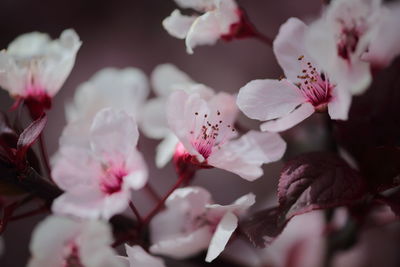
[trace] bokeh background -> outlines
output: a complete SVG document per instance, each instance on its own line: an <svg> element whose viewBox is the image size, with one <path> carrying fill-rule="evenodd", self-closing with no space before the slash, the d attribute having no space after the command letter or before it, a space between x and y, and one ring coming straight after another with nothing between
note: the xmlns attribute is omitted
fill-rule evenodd
<svg viewBox="0 0 400 267"><path fill-rule="evenodd" d="M203 46L196 49L194 55L186 54L184 42L168 35L161 25L161 21L177 7L172 0L0 0L0 49L5 48L14 38L23 33L34 31L46 32L56 39L65 28L72 28L76 30L83 43L77 57L76 64L63 88L54 99L53 108L48 113L49 121L44 133L50 155L57 151L58 139L65 124L64 111L64 104L71 99L77 86L88 79L97 71L105 67L137 67L149 75L157 64L169 62L173 63L186 72L196 81L203 83L217 90L234 93L251 80L258 78L278 78L282 73L273 55L271 48L256 40L250 39L235 41L229 43L221 42L214 46ZM254 210L273 201L278 177L282 163L278 162L265 167L265 176L252 184L230 173L217 170L204 170L197 174L194 184L203 186L210 190L217 203L226 204L251 191L257 195L258 203ZM251 20L261 32L271 37L276 35L280 25L293 16L307 20L319 14L322 6L322 0L282 0L278 1L260 0L239 0L238 2L248 13ZM12 222L3 236L5 241L5 252L0 258L0 266L25 266L29 255L28 247L32 230L38 222L45 217L37 215L28 220ZM315 116L301 128L296 128L284 135L290 140L288 155L305 150L315 150L323 145L323 133L318 123L321 119ZM154 151L157 141L141 138L140 147L146 157L150 170L150 182L161 195L166 191L176 178L172 165L160 170L154 166ZM148 211L151 206L151 201L139 192L134 196L142 212ZM0 106L2 111L8 110L13 102L5 91L0 90ZM242 116L241 123L247 127L257 127L257 123L246 119ZM309 142L303 138L306 134L310 137Z"/></svg>

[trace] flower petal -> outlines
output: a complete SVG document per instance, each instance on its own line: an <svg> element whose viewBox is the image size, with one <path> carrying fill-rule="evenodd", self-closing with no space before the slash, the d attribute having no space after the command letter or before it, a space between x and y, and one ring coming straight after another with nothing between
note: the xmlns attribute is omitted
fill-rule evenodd
<svg viewBox="0 0 400 267"><path fill-rule="evenodd" d="M224 215L224 216L218 225L214 234L211 240L206 257L206 262L210 262L219 256L219 255L225 248L231 236L237 227L238 223L238 219L233 213L229 212Z"/></svg>
<svg viewBox="0 0 400 267"><path fill-rule="evenodd" d="M166 114L167 104L167 98L155 98L148 101L143 108L143 112L142 119L140 126L140 128L147 137L155 139L162 139L170 133L170 130L168 126Z"/></svg>
<svg viewBox="0 0 400 267"><path fill-rule="evenodd" d="M166 64L161 64L156 67L153 71L151 75L151 83L155 92L159 96L168 96L172 91L175 85L186 85L188 86L195 83L188 75L179 69L173 64L165 63Z"/></svg>
<svg viewBox="0 0 400 267"><path fill-rule="evenodd" d="M282 138L276 133L265 133L253 131L250 131L238 139L229 142L214 152L212 154L208 159L208 163L213 166L230 171L238 175L247 180L252 181L262 176L263 172L261 165L279 160L283 155L286 149L286 144Z"/></svg>
<svg viewBox="0 0 400 267"><path fill-rule="evenodd" d="M215 6L215 0L175 0L176 4L182 8L190 8L196 10L200 12L204 12L205 10L209 10L214 8Z"/></svg>
<svg viewBox="0 0 400 267"><path fill-rule="evenodd" d="M280 80L282 81L266 79L267 80L255 80L250 82L240 89L237 100L237 104L239 108L244 114L250 118L260 120L268 120L278 118L286 115L293 111L297 106L305 101L304 97L296 86L291 83L287 80Z"/></svg>
<svg viewBox="0 0 400 267"><path fill-rule="evenodd" d="M172 158L174 154L175 150L176 147L179 142L179 141L176 136L172 133L170 133L159 143L156 149L156 156L155 160L157 168L163 168Z"/></svg>
<svg viewBox="0 0 400 267"><path fill-rule="evenodd" d="M294 126L307 118L313 114L315 110L312 104L307 102L306 102L292 112L281 118L263 123L260 127L262 131L278 132L283 131L284 131Z"/></svg>
<svg viewBox="0 0 400 267"><path fill-rule="evenodd" d="M233 203L229 205L209 204L206 206L208 210L207 217L208 218L212 221L213 221L217 220L221 218L226 214L224 213L230 212L236 215L236 216L240 216L244 214L251 206L255 204L255 196L253 193L249 193L237 199L234 203Z"/></svg>
<svg viewBox="0 0 400 267"><path fill-rule="evenodd" d="M194 22L196 20L197 16L188 16L182 15L180 11L177 9L171 13L171 15L163 20L162 24L164 28L170 35L180 39L185 39L190 29L190 28Z"/></svg>
<svg viewBox="0 0 400 267"><path fill-rule="evenodd" d="M130 247L132 246L125 245L126 252L128 256L130 267L165 267L164 261L160 258L152 256L146 252L143 248L137 245Z"/></svg>
<svg viewBox="0 0 400 267"><path fill-rule="evenodd" d="M331 118L331 119L340 120L347 120L349 111L351 105L352 97L349 91L340 86L336 86L332 91L332 98L330 102L328 104L328 112Z"/></svg>

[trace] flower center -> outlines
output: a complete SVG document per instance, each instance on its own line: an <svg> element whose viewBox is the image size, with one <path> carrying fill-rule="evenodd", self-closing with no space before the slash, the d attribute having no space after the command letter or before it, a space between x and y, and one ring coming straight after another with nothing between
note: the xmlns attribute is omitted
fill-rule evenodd
<svg viewBox="0 0 400 267"><path fill-rule="evenodd" d="M70 242L65 248L66 251L65 252L64 263L63 261L62 267L83 267L83 265L80 260L79 255L79 249L76 243L74 242Z"/></svg>
<svg viewBox="0 0 400 267"><path fill-rule="evenodd" d="M338 38L337 47L338 55L344 59L345 60L350 60L350 56L355 52L358 44L360 35L357 29L354 26L350 28L343 27L341 32Z"/></svg>
<svg viewBox="0 0 400 267"><path fill-rule="evenodd" d="M334 87L324 73L319 71L313 66L311 62L304 63L304 56L300 56L297 60L301 61L303 67L302 74L297 76L300 80L300 81L297 85L299 89L306 99L315 107L317 111L321 111L325 109L327 104L330 100L332 96L331 92Z"/></svg>
<svg viewBox="0 0 400 267"><path fill-rule="evenodd" d="M236 131L230 124L224 125L222 119L218 119L222 116L220 111L216 111L214 119L209 120L208 114L199 114L199 112L195 112L195 125L197 125L198 119L202 117L202 121L200 129L196 131L195 129L190 131L191 138L190 138L192 146L206 159L210 156L215 146L219 148L225 143L228 138L227 133Z"/></svg>
<svg viewBox="0 0 400 267"><path fill-rule="evenodd" d="M105 169L104 175L102 179L101 178L100 186L101 190L108 195L110 195L121 191L124 177L128 174L126 170L122 167L110 167Z"/></svg>

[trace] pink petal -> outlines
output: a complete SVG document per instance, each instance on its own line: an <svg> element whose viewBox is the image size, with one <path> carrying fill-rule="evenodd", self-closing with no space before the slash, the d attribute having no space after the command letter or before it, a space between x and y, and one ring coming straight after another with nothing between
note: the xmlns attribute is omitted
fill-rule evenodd
<svg viewBox="0 0 400 267"><path fill-rule="evenodd" d="M159 96L167 96L171 93L174 85L178 85L176 84L189 86L195 83L188 75L179 69L173 64L165 63L166 64L161 64L157 66L153 71L151 75L151 83L155 92Z"/></svg>
<svg viewBox="0 0 400 267"><path fill-rule="evenodd" d="M132 246L125 245L126 252L128 256L130 267L165 267L165 265L162 259L157 257L152 256L146 252L143 248L137 245L130 247Z"/></svg>
<svg viewBox="0 0 400 267"><path fill-rule="evenodd" d="M156 156L155 160L156 162L156 166L159 168L163 168L172 158L174 154L175 150L176 147L179 141L173 133L170 133L159 143L156 149Z"/></svg>
<svg viewBox="0 0 400 267"><path fill-rule="evenodd" d="M238 219L233 213L228 212L224 216L218 225L214 234L211 240L206 257L206 262L210 262L217 258L224 249L233 233L236 229L238 224Z"/></svg>
<svg viewBox="0 0 400 267"><path fill-rule="evenodd" d="M136 190L140 189L147 183L148 177L148 173L146 164L143 158L142 154L135 149L133 149L127 156L125 160L125 167L128 172L128 175L124 177L123 185L127 190L132 189Z"/></svg>
<svg viewBox="0 0 400 267"><path fill-rule="evenodd" d="M237 104L242 112L247 116L253 119L264 120L268 120L278 118L286 115L293 111L296 107L305 101L304 97L296 86L291 83L287 80L271 80L267 79L265 80L255 80L250 82L240 89L237 100Z"/></svg>
<svg viewBox="0 0 400 267"><path fill-rule="evenodd" d="M305 35L308 28L302 21L296 18L289 18L280 28L279 32L275 39L273 43L273 50L279 64L282 68L286 77L291 81L295 83L298 79L297 76L302 74L302 70L304 67L298 59L302 56L304 56L304 61L309 61L310 59L305 49L304 44Z"/></svg>
<svg viewBox="0 0 400 267"><path fill-rule="evenodd" d="M212 221L219 220L228 212L230 212L236 215L236 216L240 216L244 214L251 206L255 204L255 196L253 193L249 193L237 199L234 203L228 205L210 204L206 206L208 210L207 217L208 218Z"/></svg>
<svg viewBox="0 0 400 267"><path fill-rule="evenodd" d="M312 104L307 102L306 102L296 109L287 115L281 118L263 123L260 127L262 131L278 132L287 130L288 129L294 126L307 118L313 114L315 110Z"/></svg>
<svg viewBox="0 0 400 267"><path fill-rule="evenodd" d="M263 164L273 162L279 160L283 155L286 149L286 144L282 138L276 133L265 133L253 131L250 131L238 139L229 142L214 152L212 154L208 159L208 163L213 166L230 171L238 175L247 180L252 181L262 176L263 172L261 167Z"/></svg>
<svg viewBox="0 0 400 267"><path fill-rule="evenodd" d="M167 99L165 98L153 98L146 103L143 109L142 120L140 124L140 128L147 137L155 139L162 139L171 132L168 126L166 115Z"/></svg>
<svg viewBox="0 0 400 267"><path fill-rule="evenodd" d="M188 16L182 15L180 11L177 9L171 13L171 15L163 20L162 24L165 29L170 35L180 39L182 39L186 38L190 28L194 22L196 20L197 16Z"/></svg>
<svg viewBox="0 0 400 267"><path fill-rule="evenodd" d="M328 112L331 118L331 119L340 120L347 120L349 111L351 105L352 97L349 91L340 86L336 86L332 91L332 98L330 102L328 104Z"/></svg>

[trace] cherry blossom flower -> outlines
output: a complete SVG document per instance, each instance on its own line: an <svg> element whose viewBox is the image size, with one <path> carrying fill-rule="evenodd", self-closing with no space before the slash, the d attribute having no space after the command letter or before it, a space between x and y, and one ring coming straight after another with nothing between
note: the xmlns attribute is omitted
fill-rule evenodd
<svg viewBox="0 0 400 267"><path fill-rule="evenodd" d="M251 193L243 196L230 205L222 206L217 204L213 204L210 194L205 189L198 187L188 187L175 190L166 201L166 210L155 216L150 225L151 229L151 240L153 244L149 249L153 253L168 256L178 259L189 257L209 247L205 261L210 262L216 258L224 249L232 235L237 227L239 217L251 206L255 203L255 196Z"/></svg>
<svg viewBox="0 0 400 267"><path fill-rule="evenodd" d="M167 101L170 94L176 90L182 90L190 94L193 93L197 93L205 99L208 99L214 95L214 91L205 85L194 82L188 75L180 70L176 66L167 63L159 65L155 68L151 76L151 81L156 97L148 101L144 107L140 128L147 137L155 139L164 139L157 147L156 160L156 166L160 168L164 167L171 159L175 151L176 146L179 142L175 135L168 126L166 115Z"/></svg>
<svg viewBox="0 0 400 267"><path fill-rule="evenodd" d="M179 157L183 160L199 167L217 167L234 173L247 180L252 181L262 176L263 172L261 168L262 164L279 160L283 155L286 148L286 144L277 133L263 133L255 131L250 131L236 140L237 134L233 127L238 111L235 101L235 97L226 93L221 92L215 95L207 101L196 94L188 94L183 91L176 91L170 97L167 109L167 117L170 127L178 138L180 142L176 150L175 157Z"/></svg>
<svg viewBox="0 0 400 267"><path fill-rule="evenodd" d="M8 47L7 49L0 52L0 86L8 91L10 95L18 99L24 99L34 114L35 115L51 107L51 98L58 92L70 73L74 64L77 51L81 45L79 38L75 31L69 29L62 32L59 39L55 40L51 40L47 34L35 32L24 34L15 39Z"/></svg>
<svg viewBox="0 0 400 267"><path fill-rule="evenodd" d="M68 214L86 218L96 218L100 217L108 219L114 215L125 210L130 202L131 189L137 190L143 187L147 180L147 170L143 158L136 148L139 136L137 127L133 119L123 111L117 111L110 109L103 109L95 116L90 131L90 146L65 145L61 146L52 171L52 176L57 185L66 192L53 202L52 208L55 213Z"/></svg>
<svg viewBox="0 0 400 267"><path fill-rule="evenodd" d="M55 267L74 266L97 267L107 267L111 266L120 267L124 266L117 258L114 252L110 246L112 242L111 230L108 224L102 221L77 221L66 217L50 216L38 225L33 233L30 245L30 249L32 256L28 265L30 267L37 267L50 266Z"/></svg>
<svg viewBox="0 0 400 267"><path fill-rule="evenodd" d="M67 124L64 129L60 141L61 145L66 144L78 144L83 145L88 142L90 126L96 113L102 109L107 108L111 108L123 110L132 117L139 123L142 116L139 116L141 110L149 93L149 89L147 77L141 70L134 68L117 69L115 68L106 68L99 71L89 80L80 85L76 91L72 102L67 104L65 109L66 113Z"/></svg>
<svg viewBox="0 0 400 267"><path fill-rule="evenodd" d="M185 39L187 51L189 54L193 54L193 48L199 45L211 45L216 43L221 38L226 35L230 35L232 27L239 23L241 19L241 14L234 0L192 0L188 1L182 0L174 0L181 8L190 8L203 14L199 16L195 15L188 16L186 15L182 15L178 9L174 10L170 16L165 19L162 24L169 34L180 39Z"/></svg>
<svg viewBox="0 0 400 267"><path fill-rule="evenodd" d="M165 267L164 261L161 258L155 257L149 254L140 246L136 245L131 247L132 246L125 245L126 252L128 256L129 257L122 257L128 265L130 267Z"/></svg>
<svg viewBox="0 0 400 267"><path fill-rule="evenodd" d="M282 25L278 35L274 41L273 49L278 61L284 72L287 78L279 80L273 80L269 79L261 80L255 80L250 82L240 89L237 102L239 107L248 117L262 121L268 121L261 125L261 130L274 132L283 131L290 128L304 120L315 112L321 112L327 109L329 114L332 119L347 120L351 101L351 95L349 89L331 79L330 74L325 72L323 68L313 61L307 53L304 46L304 39L308 29L306 25L301 21L295 18L290 18L286 23Z"/></svg>
<svg viewBox="0 0 400 267"><path fill-rule="evenodd" d="M323 66L324 70L328 73L333 80L345 87L353 94L361 94L366 90L372 80L369 62L362 60L362 56L366 52L375 32L379 28L380 22L380 18L384 15L381 5L381 0L338 0L331 3L319 20L311 24L306 39L306 45L309 52L319 66Z"/></svg>

